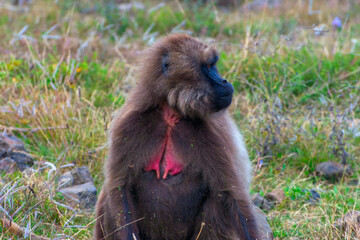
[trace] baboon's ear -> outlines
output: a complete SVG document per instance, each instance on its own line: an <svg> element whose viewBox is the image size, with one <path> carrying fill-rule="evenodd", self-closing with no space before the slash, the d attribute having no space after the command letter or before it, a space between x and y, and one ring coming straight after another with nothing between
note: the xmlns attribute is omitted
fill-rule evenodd
<svg viewBox="0 0 360 240"><path fill-rule="evenodd" d="M169 55L168 53L164 53L162 57L161 63L162 65L162 73L165 75L167 75L167 73L169 66Z"/></svg>

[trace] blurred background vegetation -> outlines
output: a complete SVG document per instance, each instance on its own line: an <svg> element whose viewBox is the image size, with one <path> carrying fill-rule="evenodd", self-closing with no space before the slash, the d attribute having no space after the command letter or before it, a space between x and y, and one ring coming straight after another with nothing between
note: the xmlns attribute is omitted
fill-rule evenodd
<svg viewBox="0 0 360 240"><path fill-rule="evenodd" d="M164 35L175 32L183 32L199 38L217 47L221 53L218 70L234 85L236 94L230 110L245 138L254 168L253 193L265 194L277 189L285 191L286 200L266 213L276 239L354 239L354 235L345 233L333 227L335 220L352 210L360 210L359 195L360 110L359 106L360 86L360 0L232 1L154 1L132 2L117 0L35 0L10 1L0 0L0 131L13 133L20 138L37 162L50 162L58 169L57 175L63 171L60 167L69 163L89 167L99 191L103 181L102 167L107 154L107 132L112 113L123 104L129 90L135 84L138 62L145 48ZM55 238L91 239L95 213L69 209L58 203L67 203L48 178L48 168L28 174L17 172L10 174L2 173L0 183L0 206L20 225L39 235ZM349 164L354 171L352 176L346 176L333 183L315 174L315 166L325 160ZM309 203L309 189L317 189L322 200L316 204ZM10 239L12 235L0 224L0 238ZM29 185L35 194L30 194Z"/></svg>

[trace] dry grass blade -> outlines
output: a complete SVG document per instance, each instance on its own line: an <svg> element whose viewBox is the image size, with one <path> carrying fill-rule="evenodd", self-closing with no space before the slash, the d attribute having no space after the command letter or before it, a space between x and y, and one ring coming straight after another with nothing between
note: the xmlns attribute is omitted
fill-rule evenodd
<svg viewBox="0 0 360 240"><path fill-rule="evenodd" d="M0 126L0 130L5 130L11 132L15 131L16 132L28 132L33 133L39 131L47 131L52 130L65 129L67 128L62 126L58 127L48 127L30 128L22 128L12 127L8 127L1 125Z"/></svg>
<svg viewBox="0 0 360 240"><path fill-rule="evenodd" d="M20 237L24 237L25 233L25 229L20 226L14 222L10 220L3 218L1 218L1 223L2 221L3 226L15 236ZM30 233L29 235L30 239L39 240L50 240L50 238L43 237Z"/></svg>

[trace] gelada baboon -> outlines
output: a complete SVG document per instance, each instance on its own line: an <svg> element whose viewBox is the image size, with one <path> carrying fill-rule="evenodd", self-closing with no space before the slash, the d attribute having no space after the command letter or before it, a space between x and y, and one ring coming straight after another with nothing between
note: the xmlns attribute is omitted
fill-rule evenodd
<svg viewBox="0 0 360 240"><path fill-rule="evenodd" d="M177 34L163 38L148 50L140 69L139 80L132 90L126 103L115 117L112 123L110 135L110 149L105 171L106 180L98 200L96 212L97 220L95 228L95 239L148 240L178 240L257 239L257 229L250 202L248 188L250 181L250 164L242 137L226 109L232 101L233 86L219 75L216 66L218 54L215 49L187 35Z"/></svg>

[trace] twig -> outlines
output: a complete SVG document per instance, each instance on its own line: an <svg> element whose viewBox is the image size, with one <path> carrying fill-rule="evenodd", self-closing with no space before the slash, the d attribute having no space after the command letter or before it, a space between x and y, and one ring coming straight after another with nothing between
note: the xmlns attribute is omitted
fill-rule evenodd
<svg viewBox="0 0 360 240"><path fill-rule="evenodd" d="M360 72L360 68L359 68L355 70L349 73L348 73L341 77L339 77L339 80L343 80L351 76L359 73Z"/></svg>
<svg viewBox="0 0 360 240"><path fill-rule="evenodd" d="M51 201L55 204L70 210L74 212L75 212L77 211L73 208L69 206L58 202L51 198Z"/></svg>
<svg viewBox="0 0 360 240"><path fill-rule="evenodd" d="M1 218L1 221L4 227L9 230L10 233L14 235L19 237L23 237L25 232L25 230L20 226L14 222L10 220L3 218ZM30 239L39 240L50 240L50 238L48 238L36 235L32 233L30 233Z"/></svg>
<svg viewBox="0 0 360 240"><path fill-rule="evenodd" d="M33 133L39 131L49 130L66 129L66 127L65 126L55 127L48 127L40 128L42 127L36 128L22 128L12 127L8 127L1 125L0 124L0 129L3 130L10 131L10 132L14 131L19 132L28 132Z"/></svg>
<svg viewBox="0 0 360 240"><path fill-rule="evenodd" d="M201 224L201 227L199 232L196 238L196 240L198 240L202 231L204 226L205 226L205 224L203 221Z"/></svg>
<svg viewBox="0 0 360 240"><path fill-rule="evenodd" d="M106 235L104 238L105 239L113 234L114 234L120 230L128 226L144 219L146 218L144 217L137 219L133 221L122 226L121 226L112 232Z"/></svg>
<svg viewBox="0 0 360 240"><path fill-rule="evenodd" d="M62 228L68 227L67 226L71 220L75 217L78 212L76 210L73 215L66 221Z"/></svg>

